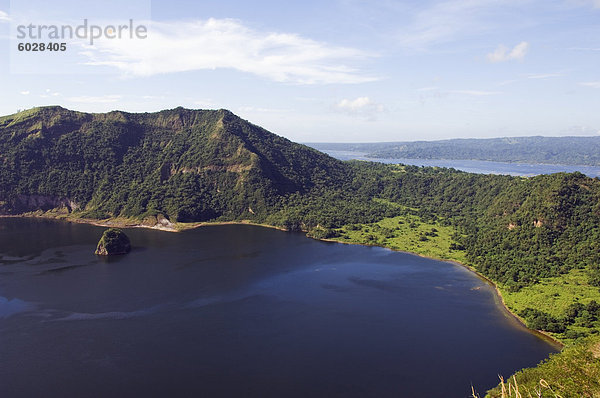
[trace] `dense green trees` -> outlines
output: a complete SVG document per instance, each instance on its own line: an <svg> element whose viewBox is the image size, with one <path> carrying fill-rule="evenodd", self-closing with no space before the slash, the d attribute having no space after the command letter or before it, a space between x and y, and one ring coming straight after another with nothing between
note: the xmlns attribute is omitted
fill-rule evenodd
<svg viewBox="0 0 600 398"><path fill-rule="evenodd" d="M92 115L69 111L58 107L46 107L0 118L0 202L0 212L21 212L55 207L57 200L64 199L77 205L87 217L113 216L141 217L162 212L175 221L202 221L217 218L236 219L242 217L262 219L288 194L305 193L315 188L326 188L349 178L347 169L341 162L310 148L294 143L270 133L239 118L227 111L193 111L180 108L151 114L130 114L119 112Z"/></svg>
<svg viewBox="0 0 600 398"><path fill-rule="evenodd" d="M129 238L122 230L114 228L109 228L103 232L103 234L98 243L95 254L105 256L127 254L131 249L131 243Z"/></svg>

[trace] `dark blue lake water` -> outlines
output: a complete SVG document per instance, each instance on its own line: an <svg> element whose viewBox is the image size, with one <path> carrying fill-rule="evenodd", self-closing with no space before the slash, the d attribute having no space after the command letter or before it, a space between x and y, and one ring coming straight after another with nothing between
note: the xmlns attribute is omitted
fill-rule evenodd
<svg viewBox="0 0 600 398"><path fill-rule="evenodd" d="M128 255L107 260L92 254L103 229L93 226L29 219L0 219L0 398L23 397L468 397L471 384L481 393L497 384L497 374L509 375L517 369L536 364L556 348L524 329L495 304L495 295L488 285L460 266L378 248L318 242L299 234L249 226L215 226L179 233L139 229L127 230L135 249Z"/></svg>

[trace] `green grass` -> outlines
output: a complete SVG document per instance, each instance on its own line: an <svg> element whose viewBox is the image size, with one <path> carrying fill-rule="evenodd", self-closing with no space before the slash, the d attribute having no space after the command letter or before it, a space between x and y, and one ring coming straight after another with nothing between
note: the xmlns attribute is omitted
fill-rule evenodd
<svg viewBox="0 0 600 398"><path fill-rule="evenodd" d="M501 290L507 305L510 309L519 310L527 307L536 308L558 317L562 316L569 305L576 301L586 304L593 300L600 302L600 288L588 285L588 276L584 270L574 269L570 273L557 277L544 279L537 284L523 288L517 292L508 292L502 289Z"/></svg>
<svg viewBox="0 0 600 398"><path fill-rule="evenodd" d="M500 385L489 391L486 397L490 398L511 397L532 397L593 398L600 397L600 336L595 336L581 341L577 344L569 346L559 353L551 356L536 367L522 370L506 381L504 394ZM519 396L515 392L514 385L518 386ZM512 386L509 392L508 381Z"/></svg>
<svg viewBox="0 0 600 398"><path fill-rule="evenodd" d="M567 274L556 277L544 279L537 284L523 288L517 292L509 292L504 289L500 289L506 304L512 312L518 313L526 308L533 308L547 313L557 318L562 318L570 304L577 302L585 305L594 300L600 303L600 288L588 285L588 276L584 270L575 269ZM600 320L597 320L593 328L584 328L577 324L569 326L568 329L582 333L594 332L600 329ZM572 341L563 334L549 333L554 337L564 342Z"/></svg>
<svg viewBox="0 0 600 398"><path fill-rule="evenodd" d="M0 117L0 123L7 122L5 121L12 120L11 124L9 126L18 122L37 115L44 107L35 107L30 109L26 109L14 114Z"/></svg>
<svg viewBox="0 0 600 398"><path fill-rule="evenodd" d="M454 242L452 238L456 231L451 227L442 226L437 223L430 223L422 222L418 216L406 215L390 218L386 218L376 223L368 224L357 224L347 225L337 230L340 236L333 239L341 242L383 246L394 250L405 251L443 260L453 260L461 262L465 262L465 252L460 250L450 250L450 245Z"/></svg>

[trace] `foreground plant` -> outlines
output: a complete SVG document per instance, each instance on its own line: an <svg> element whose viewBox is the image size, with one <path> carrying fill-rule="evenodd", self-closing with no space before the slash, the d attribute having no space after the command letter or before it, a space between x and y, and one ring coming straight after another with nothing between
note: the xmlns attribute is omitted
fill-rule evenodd
<svg viewBox="0 0 600 398"><path fill-rule="evenodd" d="M562 352L552 355L535 368L525 369L518 372L506 381L500 375L500 385L489 391L486 397L493 398L584 398L600 398L600 336L593 336L579 341L565 348ZM472 393L474 397L478 397L473 388Z"/></svg>

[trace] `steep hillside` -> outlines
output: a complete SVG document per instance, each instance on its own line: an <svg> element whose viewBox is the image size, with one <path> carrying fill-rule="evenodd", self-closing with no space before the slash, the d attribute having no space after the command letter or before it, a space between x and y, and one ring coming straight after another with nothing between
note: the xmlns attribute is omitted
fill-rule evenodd
<svg viewBox="0 0 600 398"><path fill-rule="evenodd" d="M267 206L272 206L284 195L295 192L304 193L316 188L336 184L348 178L344 164L311 148L296 144L243 120L226 110L208 111L178 108L155 113L133 114L122 112L91 114L76 112L57 107L43 107L0 118L0 213L8 214L62 207L70 211L81 211L88 217L131 216L140 217L162 213L177 221L200 221L222 216L233 218L263 215Z"/></svg>
<svg viewBox="0 0 600 398"><path fill-rule="evenodd" d="M600 187L597 180L588 178L579 173L570 174L560 173L553 175L544 175L529 179L517 179L498 196L483 215L477 233L473 235L471 245L478 247L471 255L471 260L480 264L483 271L506 284L520 283L526 285L546 277L550 277L565 273L572 269L600 263ZM515 267L514 257L519 257L519 266Z"/></svg>
<svg viewBox="0 0 600 398"><path fill-rule="evenodd" d="M516 374L487 393L486 398L507 398L528 397L553 398L557 397L570 398L596 398L600 396L600 338L596 337L581 340L577 345L568 346L560 353L552 355L535 368L525 369Z"/></svg>

